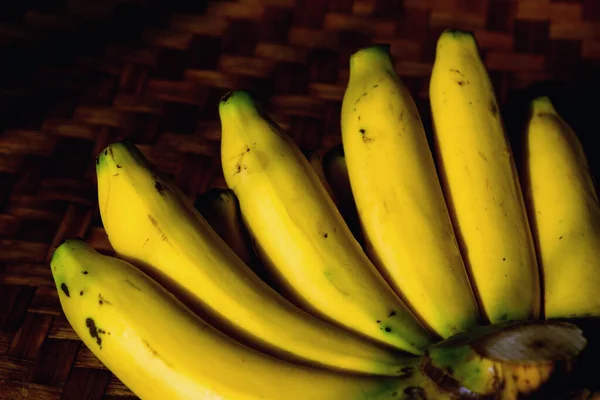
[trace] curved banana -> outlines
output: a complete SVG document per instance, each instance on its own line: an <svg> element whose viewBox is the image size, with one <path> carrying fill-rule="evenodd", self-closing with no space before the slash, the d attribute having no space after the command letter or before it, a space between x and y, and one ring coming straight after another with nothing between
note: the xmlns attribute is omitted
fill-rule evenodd
<svg viewBox="0 0 600 400"><path fill-rule="evenodd" d="M540 310L540 283L535 251L522 195L511 151L503 126L491 82L480 57L475 39L471 33L457 30L446 30L439 36L430 85L430 97L439 169L446 199L472 285L481 307L480 311L493 323L505 321L538 318Z"/></svg>
<svg viewBox="0 0 600 400"><path fill-rule="evenodd" d="M188 200L173 182L152 168L141 152L132 143L120 142L109 145L97 159L98 192L101 216L110 241L118 256L141 268L169 290L180 295L183 300L221 330L251 346L289 360L307 362L344 370L387 375L401 374L407 360L340 328L329 324L299 309L273 290L243 263L194 208L192 202Z"/></svg>
<svg viewBox="0 0 600 400"><path fill-rule="evenodd" d="M156 282L127 262L98 253L82 240L75 239L63 242L52 255L51 266L61 305L68 321L87 347L135 394L143 400L328 400L384 400L398 399L403 391L420 382L432 384L415 371L415 378L362 377L287 363L249 348L224 335L195 315L179 301Z"/></svg>
<svg viewBox="0 0 600 400"><path fill-rule="evenodd" d="M338 209L357 241L364 247L364 238L350 184L343 145L339 144L326 152L323 158L323 169L327 180L332 190L336 197Z"/></svg>
<svg viewBox="0 0 600 400"><path fill-rule="evenodd" d="M234 193L230 189L212 188L207 191L196 198L195 207L215 231L232 249L245 264L252 265L255 260L255 256L247 236L242 222L238 203Z"/></svg>
<svg viewBox="0 0 600 400"><path fill-rule="evenodd" d="M350 181L367 244L367 253L391 285L416 315L440 336L446 337L478 326L478 309L458 246L420 116L412 97L396 73L387 46L378 45L361 49L350 56L350 80L345 92L341 114L342 138Z"/></svg>
<svg viewBox="0 0 600 400"><path fill-rule="evenodd" d="M327 179L324 170L323 166L323 162L321 158L317 152L313 150L301 149L302 152L306 158L326 190L335 204L338 205L338 202L334 192Z"/></svg>
<svg viewBox="0 0 600 400"><path fill-rule="evenodd" d="M222 162L225 179L238 198L246 225L281 278L308 310L318 315L378 341L414 353L420 353L432 338L383 279L357 243L319 179L292 139L258 109L254 101L246 91L233 91L221 100L219 108L222 130Z"/></svg>
<svg viewBox="0 0 600 400"><path fill-rule="evenodd" d="M253 239L249 234L242 221L238 201L231 189L216 188L212 188L196 198L195 207L220 237L225 241L244 263L252 269L259 277L273 288L278 289L271 275L265 267L261 263L257 255Z"/></svg>
<svg viewBox="0 0 600 400"><path fill-rule="evenodd" d="M540 97L532 101L530 118L526 130L524 152L524 188L544 283L544 299L545 317L550 318L585 316L600 316L600 297L598 293L600 285L600 203L583 148L572 128L560 117L547 97Z"/></svg>

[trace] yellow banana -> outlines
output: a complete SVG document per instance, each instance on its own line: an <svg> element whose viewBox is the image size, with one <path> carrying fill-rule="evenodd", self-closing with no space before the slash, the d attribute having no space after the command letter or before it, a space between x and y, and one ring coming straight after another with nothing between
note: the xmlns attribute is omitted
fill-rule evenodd
<svg viewBox="0 0 600 400"><path fill-rule="evenodd" d="M364 247L364 238L350 184L343 146L341 144L328 150L323 158L323 170L332 190L336 197L338 209L357 241Z"/></svg>
<svg viewBox="0 0 600 400"><path fill-rule="evenodd" d="M180 294L183 300L221 330L251 346L286 359L307 362L344 370L389 375L402 374L402 368L408 361L349 332L329 324L299 309L273 290L246 266L217 234L172 181L153 169L140 151L131 143L120 142L109 145L97 158L98 193L101 216L110 241L118 256L138 266L172 292Z"/></svg>
<svg viewBox="0 0 600 400"><path fill-rule="evenodd" d="M278 288L272 276L260 261L255 248L253 241L242 221L237 199L231 189L213 188L197 197L195 204L196 208L220 237L225 241L244 263L252 269L259 277L273 288L277 290Z"/></svg>
<svg viewBox="0 0 600 400"><path fill-rule="evenodd" d="M62 243L53 254L51 266L61 305L68 321L87 347L135 394L143 400L337 400L386 400L399 399L403 392L419 384L435 386L416 371L413 378L370 377L345 374L288 363L252 349L224 335L195 315L155 281L127 262L98 253L82 240L72 239Z"/></svg>
<svg viewBox="0 0 600 400"><path fill-rule="evenodd" d="M545 317L550 318L585 316L600 316L600 297L598 293L600 285L600 203L583 148L572 128L560 117L547 97L540 97L532 101L531 114L525 135L524 166L524 186L543 279Z"/></svg>
<svg viewBox="0 0 600 400"><path fill-rule="evenodd" d="M323 167L323 162L321 158L317 152L313 150L301 149L302 152L305 156L316 174L333 201L337 205L338 201L326 177Z"/></svg>
<svg viewBox="0 0 600 400"><path fill-rule="evenodd" d="M350 77L344 96L341 115L342 138L350 181L367 244L367 253L391 285L418 317L443 338L478 326L478 309L458 246L419 113L410 94L396 73L387 46L377 45L356 51L350 58Z"/></svg>
<svg viewBox="0 0 600 400"><path fill-rule="evenodd" d="M220 237L231 247L241 260L248 265L252 265L255 261L255 256L251 246L241 219L238 203L234 193L230 189L212 188L196 198L195 206L196 208Z"/></svg>
<svg viewBox="0 0 600 400"><path fill-rule="evenodd" d="M274 122L261 112L249 94L243 91L229 92L221 101L219 108L222 130L222 163L225 180L237 196L246 225L281 278L307 310L380 342L414 353L420 353L432 338L383 279L357 243L319 179L292 139Z"/></svg>
<svg viewBox="0 0 600 400"><path fill-rule="evenodd" d="M504 321L537 318L540 310L540 289L538 268L528 220L511 150L502 123L492 85L479 53L475 39L471 33L457 30L445 30L438 40L435 60L430 83L430 97L439 169L449 210L474 291L480 303L480 311L493 323Z"/></svg>

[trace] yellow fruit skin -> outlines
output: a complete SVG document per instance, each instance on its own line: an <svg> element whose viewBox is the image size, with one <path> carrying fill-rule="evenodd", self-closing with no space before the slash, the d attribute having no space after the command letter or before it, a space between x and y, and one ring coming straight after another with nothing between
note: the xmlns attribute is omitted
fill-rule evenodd
<svg viewBox="0 0 600 400"><path fill-rule="evenodd" d="M356 51L350 58L350 78L344 97L341 117L342 137L351 185L367 244L367 253L403 300L430 328L444 338L477 326L478 310L455 236L433 160L418 111L409 92L396 74L387 47L373 46Z"/></svg>
<svg viewBox="0 0 600 400"><path fill-rule="evenodd" d="M439 37L430 85L430 97L438 162L446 199L464 260L482 313L493 323L505 321L538 318L540 310L540 292L539 275L535 251L514 161L504 130L491 82L479 55L477 45L472 34L463 31L447 30Z"/></svg>
<svg viewBox="0 0 600 400"><path fill-rule="evenodd" d="M135 394L143 400L277 400L394 399L393 393L400 393L414 382L404 378L360 377L287 363L249 348L224 335L195 315L164 288L127 262L98 253L81 240L66 240L54 253L51 266L61 305L69 323L88 348Z"/></svg>
<svg viewBox="0 0 600 400"><path fill-rule="evenodd" d="M235 91L222 99L219 107L222 129L222 163L225 180L238 198L245 222L261 249L261 253L269 258L268 265L274 266L285 285L292 291L307 310L380 342L417 354L431 341L431 337L379 274L355 240L327 192L306 159L290 137L259 110L253 100L245 91Z"/></svg>
<svg viewBox="0 0 600 400"><path fill-rule="evenodd" d="M246 265L252 265L255 261L255 256L248 238L247 238L239 210L239 206L236 198L233 192L229 189L221 189L213 188L199 196L196 201L196 207L201 214L215 231L232 249Z"/></svg>
<svg viewBox="0 0 600 400"><path fill-rule="evenodd" d="M529 212L544 283L544 311L547 318L586 316L600 316L600 297L598 293L600 285L600 204L584 151L575 133L556 111L547 96L532 101L531 114L525 134L524 169L524 185Z"/></svg>
<svg viewBox="0 0 600 400"><path fill-rule="evenodd" d="M326 177L323 167L323 163L321 158L317 152L312 150L301 150L309 162L315 173L318 177L321 182L335 204L338 206L338 201Z"/></svg>
<svg viewBox="0 0 600 400"><path fill-rule="evenodd" d="M219 328L231 336L262 351L296 362L311 363L344 370L386 375L402 375L402 367L406 365L406 359L393 352L363 340L358 336L323 321L296 307L272 289L245 265L209 225L172 181L153 170L139 150L131 144L119 142L108 146L97 159L98 191L101 217L109 239L118 256L141 268L169 290L180 295L181 299Z"/></svg>
<svg viewBox="0 0 600 400"><path fill-rule="evenodd" d="M364 238L350 184L343 146L341 144L327 151L323 158L323 169L327 180L337 200L336 204L342 216L346 222L349 228L361 246L364 246Z"/></svg>
<svg viewBox="0 0 600 400"><path fill-rule="evenodd" d="M260 261L257 256L253 240L250 236L242 220L238 202L236 197L231 189L212 188L198 197L195 203L196 208L215 231L239 257L256 274L271 287L277 290L277 282L273 281L273 277Z"/></svg>

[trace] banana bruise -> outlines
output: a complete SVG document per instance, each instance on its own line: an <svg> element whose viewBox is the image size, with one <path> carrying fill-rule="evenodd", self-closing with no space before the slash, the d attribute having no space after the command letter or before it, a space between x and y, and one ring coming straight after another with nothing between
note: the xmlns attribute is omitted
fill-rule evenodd
<svg viewBox="0 0 600 400"><path fill-rule="evenodd" d="M335 204L338 205L338 201L334 193L332 188L327 179L323 167L323 162L321 158L317 152L313 150L305 149L300 149L306 158L321 182Z"/></svg>
<svg viewBox="0 0 600 400"><path fill-rule="evenodd" d="M547 399L552 394L559 393L569 386L573 381L578 358L587 345L587 340L579 327L571 323L555 321L533 321L526 321L505 323L477 328L471 332L458 334L429 348L422 365L422 371L444 390L462 399L490 399L513 400L529 398Z"/></svg>
<svg viewBox="0 0 600 400"><path fill-rule="evenodd" d="M336 197L338 209L357 241L364 247L364 238L358 215L354 198L351 188L343 146L339 144L326 152L323 158L323 168L326 178Z"/></svg>
<svg viewBox="0 0 600 400"><path fill-rule="evenodd" d="M342 138L350 181L367 244L367 253L390 284L419 318L438 335L446 337L474 328L478 323L478 309L458 245L419 113L409 92L395 72L388 45L377 45L358 50L350 56L350 77L344 96L341 115Z"/></svg>
<svg viewBox="0 0 600 400"><path fill-rule="evenodd" d="M600 316L600 297L597 292L600 285L600 203L583 148L574 131L556 111L548 97L541 97L533 100L525 137L523 166L524 174L524 189L544 284L544 310L546 318L555 318L585 316Z"/></svg>
<svg viewBox="0 0 600 400"><path fill-rule="evenodd" d="M538 318L540 313L540 282L535 250L522 194L511 150L505 133L491 82L481 59L475 39L469 31L447 30L439 36L430 85L430 97L439 170L446 199L464 260L482 313L491 323Z"/></svg>
<svg viewBox="0 0 600 400"><path fill-rule="evenodd" d="M380 400L405 399L404 393L419 384L434 385L417 373L414 378L371 377L345 374L288 363L252 349L224 335L198 317L155 281L126 261L100 254L80 239L68 239L54 251L50 264L62 308L67 319L79 337L101 362L121 380L132 392L143 400L259 400L337 400Z"/></svg>
<svg viewBox="0 0 600 400"><path fill-rule="evenodd" d="M254 101L246 91L229 92L221 101L219 109L222 129L222 163L225 180L237 197L247 225L277 273L306 309L319 316L382 343L419 355L433 339L383 279L352 235L335 205L306 159L291 138L277 125L258 109Z"/></svg>
<svg viewBox="0 0 600 400"><path fill-rule="evenodd" d="M210 226L176 185L153 167L135 145L128 142L119 142L109 145L97 158L98 193L101 217L110 242L119 257L141 268L220 330L252 347L288 360L350 371L384 375L403 375L411 361L395 352L365 341L359 336L321 320L295 306L262 281L234 252Z"/></svg>

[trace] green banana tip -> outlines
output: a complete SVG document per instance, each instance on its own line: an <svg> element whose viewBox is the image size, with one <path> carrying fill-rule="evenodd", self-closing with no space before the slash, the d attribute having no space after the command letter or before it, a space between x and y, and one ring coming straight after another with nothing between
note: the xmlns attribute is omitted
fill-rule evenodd
<svg viewBox="0 0 600 400"><path fill-rule="evenodd" d="M233 103L235 104L239 102L254 103L254 100L252 96L248 91L244 90L230 90L224 94L221 98L219 102L219 107L221 108L225 106Z"/></svg>
<svg viewBox="0 0 600 400"><path fill-rule="evenodd" d="M377 53L387 55L391 55L391 45L387 43L378 43L369 46L363 47L359 49L352 54L352 58L353 57L360 54L367 53Z"/></svg>
<svg viewBox="0 0 600 400"><path fill-rule="evenodd" d="M73 245L79 245L85 242L83 238L74 236L75 237L68 237L64 239L57 245L52 254L49 261L50 265L53 265L64 250L66 248Z"/></svg>
<svg viewBox="0 0 600 400"><path fill-rule="evenodd" d="M441 37L444 36L451 36L455 38L475 38L473 31L460 29L447 29L442 32Z"/></svg>
<svg viewBox="0 0 600 400"><path fill-rule="evenodd" d="M531 103L531 115L534 116L541 114L557 114L557 113L552 102L548 96L540 96L533 99Z"/></svg>
<svg viewBox="0 0 600 400"><path fill-rule="evenodd" d="M241 112L244 113L248 112L253 113L260 113L261 108L252 95L247 90L231 90L224 95L221 99L218 106L221 122L227 121L229 117Z"/></svg>
<svg viewBox="0 0 600 400"><path fill-rule="evenodd" d="M479 51L479 46L473 31L468 30L454 29L445 29L440 35L438 39L437 46L437 52L442 48L451 43L460 44L459 47L463 49L463 50L468 49L473 52L478 53ZM449 47L455 48L455 46L451 46Z"/></svg>
<svg viewBox="0 0 600 400"><path fill-rule="evenodd" d="M350 66L350 72L351 76L359 70L364 71L369 71L377 66L387 68L393 67L393 62L391 52L391 44L381 43L361 48L351 54L349 62Z"/></svg>

